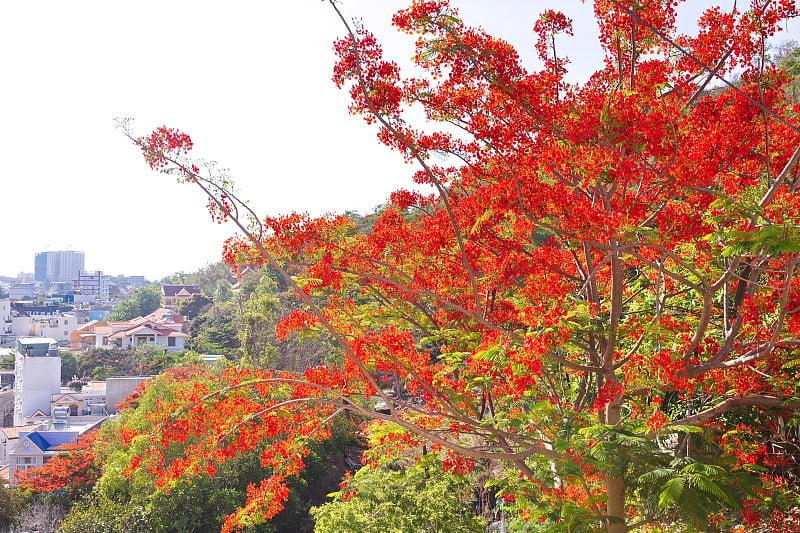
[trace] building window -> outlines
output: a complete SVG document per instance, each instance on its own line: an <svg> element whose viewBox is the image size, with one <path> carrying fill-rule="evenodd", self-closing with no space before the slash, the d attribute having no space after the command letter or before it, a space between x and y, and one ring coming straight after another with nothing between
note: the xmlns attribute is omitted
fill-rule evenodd
<svg viewBox="0 0 800 533"><path fill-rule="evenodd" d="M17 457L16 461L18 466L19 465L28 465L33 464L34 460L33 461L33 457Z"/></svg>
<svg viewBox="0 0 800 533"><path fill-rule="evenodd" d="M176 341L175 337L168 337L168 346L172 347L176 346Z"/></svg>

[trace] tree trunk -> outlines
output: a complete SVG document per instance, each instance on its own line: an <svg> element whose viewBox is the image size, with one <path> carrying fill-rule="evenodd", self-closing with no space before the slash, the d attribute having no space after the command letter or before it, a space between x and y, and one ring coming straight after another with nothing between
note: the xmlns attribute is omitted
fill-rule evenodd
<svg viewBox="0 0 800 533"><path fill-rule="evenodd" d="M609 520L607 528L608 533L623 533L626 531L625 516L625 480L623 476L616 476L609 473L605 476L606 486L606 495L607 499L606 508L606 514ZM615 398L607 405L606 414L607 423L611 425L617 425L621 419L621 407L619 398Z"/></svg>
<svg viewBox="0 0 800 533"><path fill-rule="evenodd" d="M626 531L625 516L625 481L623 477L606 475L606 490L607 500L606 511L609 521L607 529L608 533L622 533Z"/></svg>

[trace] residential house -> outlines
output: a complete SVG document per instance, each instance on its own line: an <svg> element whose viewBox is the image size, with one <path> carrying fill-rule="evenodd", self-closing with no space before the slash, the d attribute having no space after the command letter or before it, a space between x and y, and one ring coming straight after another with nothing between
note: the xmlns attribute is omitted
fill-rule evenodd
<svg viewBox="0 0 800 533"><path fill-rule="evenodd" d="M30 425L20 426L4 427L0 428L0 465L8 465L8 450L18 442L19 434L23 432L26 433L33 431L41 427L41 424L28 424Z"/></svg>
<svg viewBox="0 0 800 533"><path fill-rule="evenodd" d="M95 328L108 326L108 323L104 321L92 320L84 324L78 326L70 335L70 339L69 348L75 350L80 350L95 347L97 346L97 338Z"/></svg>
<svg viewBox="0 0 800 533"><path fill-rule="evenodd" d="M201 290L198 286L190 285L162 285L162 307L169 309L174 309L179 301L183 299L188 299L197 294L202 294Z"/></svg>
<svg viewBox="0 0 800 533"><path fill-rule="evenodd" d="M7 453L9 468L9 480L14 481L15 471L42 466L46 460L59 453L59 447L64 444L76 442L79 435L79 430L65 431L37 431L20 432L16 443L8 447Z"/></svg>
<svg viewBox="0 0 800 533"><path fill-rule="evenodd" d="M62 451L64 445L77 442L79 436L86 432L99 427L107 417L83 417L85 419L71 423L67 408L59 408L62 412L56 412L53 420L34 429L17 428L18 436L15 443L9 440L6 454L8 465L8 479L13 482L16 471L42 466L45 462Z"/></svg>
<svg viewBox="0 0 800 533"><path fill-rule="evenodd" d="M173 352L183 350L186 335L183 331L183 318L169 309L161 308L144 317L139 317L126 321L113 321L101 322L87 324L78 335L77 344L90 345L94 341L93 347L110 349L115 347L122 348L138 346L144 344L153 344L162 346L169 352Z"/></svg>

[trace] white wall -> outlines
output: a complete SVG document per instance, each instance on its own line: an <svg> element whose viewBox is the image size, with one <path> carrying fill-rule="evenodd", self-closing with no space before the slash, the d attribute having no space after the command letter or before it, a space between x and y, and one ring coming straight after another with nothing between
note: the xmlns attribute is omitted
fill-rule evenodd
<svg viewBox="0 0 800 533"><path fill-rule="evenodd" d="M15 420L15 425L24 425L24 418L39 410L49 415L51 395L60 393L61 363L60 357L26 357L18 353L16 361L15 404Z"/></svg>
<svg viewBox="0 0 800 533"><path fill-rule="evenodd" d="M11 325L10 300L8 299L0 299L0 334L9 334L13 333L12 323Z"/></svg>
<svg viewBox="0 0 800 533"><path fill-rule="evenodd" d="M72 315L44 315L42 316L24 316L12 317L12 332L18 336L45 337L51 338L57 341L69 341L69 334L78 328L78 320L76 316Z"/></svg>

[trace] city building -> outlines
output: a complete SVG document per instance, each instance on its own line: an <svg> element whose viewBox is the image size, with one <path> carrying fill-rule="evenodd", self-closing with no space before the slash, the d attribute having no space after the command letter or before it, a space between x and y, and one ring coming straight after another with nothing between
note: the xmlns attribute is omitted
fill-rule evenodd
<svg viewBox="0 0 800 533"><path fill-rule="evenodd" d="M15 366L14 395L14 425L24 425L30 421L50 416L50 404L52 395L61 392L61 360L55 339L49 338L27 337L19 337L17 342Z"/></svg>
<svg viewBox="0 0 800 533"><path fill-rule="evenodd" d="M79 273L84 271L84 252L68 250L70 251L48 251L37 253L35 257L35 268L34 277L36 281L45 282L71 282L79 276Z"/></svg>
<svg viewBox="0 0 800 533"><path fill-rule="evenodd" d="M71 333L78 328L78 317L72 312L72 307L63 308L54 302L41 304L28 301L16 301L11 303L11 329L10 333L18 337L45 337L54 339L58 342L65 343L69 341Z"/></svg>
<svg viewBox="0 0 800 533"><path fill-rule="evenodd" d="M111 415L116 414L120 403L124 400L143 382L153 378L150 376L115 376L107 379L105 383L106 405L106 412Z"/></svg>
<svg viewBox="0 0 800 533"><path fill-rule="evenodd" d="M11 303L10 299L0 299L0 345L2 345L13 337L11 307Z"/></svg>
<svg viewBox="0 0 800 533"><path fill-rule="evenodd" d="M35 283L29 282L20 282L12 285L8 290L9 298L13 300L27 299L34 298L39 290L39 288Z"/></svg>
<svg viewBox="0 0 800 533"><path fill-rule="evenodd" d="M93 272L79 272L77 277L73 279L72 294L74 303L105 303L109 302L109 277L104 275L101 270Z"/></svg>

